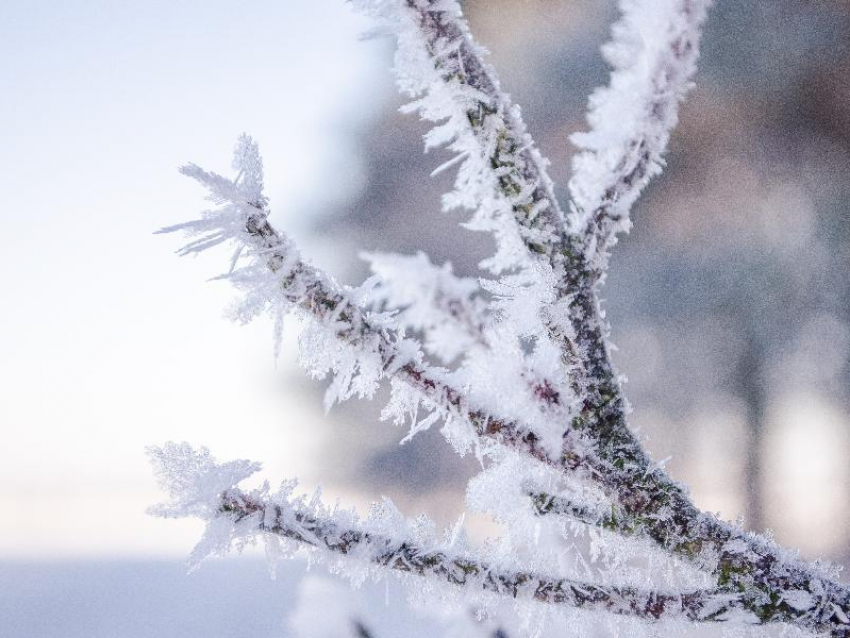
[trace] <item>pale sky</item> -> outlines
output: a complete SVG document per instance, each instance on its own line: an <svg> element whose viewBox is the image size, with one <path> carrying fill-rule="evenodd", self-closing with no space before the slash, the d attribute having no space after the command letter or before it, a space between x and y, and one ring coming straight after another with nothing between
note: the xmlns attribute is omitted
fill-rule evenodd
<svg viewBox="0 0 850 638"><path fill-rule="evenodd" d="M376 105L375 73L388 73L381 44L357 40L366 25L340 0L235 1L130 1L28 2L0 4L0 196L3 233L0 237L0 388L0 558L186 553L197 536L197 524L150 519L143 510L160 497L143 452L146 446L172 439L207 445L221 457L272 461L268 469L272 479L302 474L309 481L322 426L320 410L284 386L293 347L275 370L268 324L239 328L221 317L233 295L226 285L204 282L227 267L226 253L193 260L176 258L177 238L152 235L157 228L189 219L204 206L202 189L176 173L177 166L188 161L226 172L236 135L246 130L261 143L275 221L307 241L311 211L331 207L357 187L358 161L351 149L351 135Z"/></svg>

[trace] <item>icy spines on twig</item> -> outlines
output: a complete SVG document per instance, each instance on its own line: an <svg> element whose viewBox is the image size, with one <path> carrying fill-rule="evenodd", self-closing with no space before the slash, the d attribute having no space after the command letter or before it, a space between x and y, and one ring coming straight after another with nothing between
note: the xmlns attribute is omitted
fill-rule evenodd
<svg viewBox="0 0 850 638"><path fill-rule="evenodd" d="M162 448L150 447L148 453L162 487L168 492L171 501L151 508L153 514L170 517L198 517L208 523L207 533L195 553L199 561L210 555L219 555L270 536L273 542L280 538L289 544L288 551L274 551L273 556L287 558L297 549L325 553L324 559L356 580L375 573L374 567L386 567L403 572L415 571L421 574L430 570L439 578L442 570L437 568L444 560L454 573L446 575L450 583L461 584L467 574L454 563L467 559L457 532L438 537L433 523L422 517L412 521L405 518L387 498L373 505L367 518L361 520L352 510L330 509L323 505L318 491L311 498L293 495L298 482L286 480L277 492L272 492L267 483L247 492L237 485L259 470L259 465L248 461L217 462L206 448L194 449L186 443L166 443ZM337 563L335 559L339 554L353 560L353 565Z"/></svg>
<svg viewBox="0 0 850 638"><path fill-rule="evenodd" d="M204 448L197 451L185 444L172 444L149 450L160 482L169 493L171 501L153 509L156 514L172 517L194 516L206 521L206 532L191 557L195 567L203 559L263 541L270 557L276 560L293 556L299 549L357 582L394 573L421 577L416 587L449 585L468 594L465 603L479 604L507 599L610 612L649 620L678 619L697 621L725 621L745 615L753 622L786 621L821 630L832 627L838 636L847 636L848 593L836 584L784 569L775 575L787 585L775 600L758 580L741 591L719 581L717 589L661 593L647 589L562 577L552 577L511 552L487 550L478 553L467 548L456 528L441 539L434 534L434 526L425 520L408 521L386 500L374 507L366 520L361 520L351 511L325 508L319 497L294 497L295 481L284 482L278 492L272 492L267 483L246 492L238 484L258 470L258 465L245 460L219 464ZM752 549L746 542L728 551L746 556ZM726 565L733 578L741 567L733 563ZM754 555L761 560L769 559L770 553Z"/></svg>
<svg viewBox="0 0 850 638"><path fill-rule="evenodd" d="M409 107L416 108L423 118L440 124L426 136L426 146L448 145L449 149L464 159L458 168L455 189L443 199L447 208L461 207L475 211L468 227L493 233L497 241L497 254L484 263L493 273L525 266L529 256L527 249L555 243L563 225L563 220L551 182L545 170L546 162L540 155L526 130L518 109L501 89L494 71L483 60L484 52L473 40L459 8L442 12L424 2L416 11L419 34L430 57L429 63L418 68L397 65L397 73L408 78L420 74L417 90L410 93L422 96Z"/></svg>
<svg viewBox="0 0 850 638"><path fill-rule="evenodd" d="M171 501L151 508L151 512L159 516L168 517L186 517L191 516L209 520L217 516L217 501L220 494L232 488L261 469L260 464L245 460L238 460L219 464L211 455L207 448L194 449L186 443L167 442L163 447L150 447L147 451L160 487L168 493Z"/></svg>
<svg viewBox="0 0 850 638"><path fill-rule="evenodd" d="M408 425L409 430L407 435L401 440L402 444L409 442L417 434L427 430L439 420L451 418L448 411L430 401L414 388L393 379L391 383L391 396L390 400L381 412L381 419L390 421L399 426Z"/></svg>
<svg viewBox="0 0 850 638"><path fill-rule="evenodd" d="M243 133L238 139L232 163L232 169L238 172L234 181L239 187L241 191L247 195L251 201L256 203L263 208L267 202L264 193L264 173L263 164L258 145L251 137Z"/></svg>
<svg viewBox="0 0 850 638"><path fill-rule="evenodd" d="M232 306L229 314L233 319L244 323L267 311L275 317L275 350L278 351L281 327L280 318L291 306L296 295L291 294L302 281L294 274L300 262L300 254L288 237L269 232L267 224L268 201L263 192L263 166L256 141L244 134L239 137L233 156L232 165L237 177L231 179L203 169L195 164L188 164L180 168L180 172L198 182L208 190L207 198L214 206L210 209L203 211L199 219L161 229L159 233L182 232L193 239L177 251L182 255L195 254L219 245L230 244L233 250L229 271L217 278L228 280L245 295L242 302ZM282 282L289 282L289 299L283 293Z"/></svg>
<svg viewBox="0 0 850 638"><path fill-rule="evenodd" d="M244 293L243 299L231 307L230 317L244 323L267 311L274 316L277 351L283 315L292 310L302 311L312 322L301 338L301 360L315 378L323 378L328 372L334 375L325 398L326 407L352 396L371 397L392 358L399 366L418 358L418 347L409 340L398 339L394 344L384 333L386 318L376 315L370 321L358 307L350 291L341 289L328 277L302 260L293 242L285 235L277 232L268 222L268 202L263 193L263 177L262 164L257 145L250 137L244 135L239 138L233 158L234 180L190 164L180 170L209 189L208 199L217 206L204 212L199 220L165 228L161 232L182 231L197 238L180 250L181 254L191 254L226 242L234 245L236 250L230 271L218 278L227 280Z"/></svg>
<svg viewBox="0 0 850 638"><path fill-rule="evenodd" d="M360 255L368 262L379 281L370 291L368 297L370 304L380 310L395 311L394 319L401 328L423 333L425 350L448 364L472 347L486 347L487 304L475 279L454 276L450 262L439 266L434 265L423 252L411 256L377 253L364 253Z"/></svg>
<svg viewBox="0 0 850 638"><path fill-rule="evenodd" d="M285 482L278 492L271 492L267 483L252 491L244 491L236 484L258 469L247 461L220 464L205 450L196 451L185 444L167 444L163 449L153 448L150 456L173 501L157 510L171 516L199 516L208 523L205 535L193 554L196 561L261 541L271 543L273 557L286 558L303 549L313 560L323 562L359 583L366 578L381 578L391 573L416 575L437 585L450 585L469 594L465 602L485 602L491 596L612 612L649 619L667 617L696 618L704 607L713 605L711 592L668 595L625 587L599 585L547 575L523 567L518 561L509 558L505 564L491 563L467 548L456 528L441 539L434 534L434 525L420 519L408 522L387 499L373 507L368 518L361 521L353 512L327 509L319 498L293 497L294 482Z"/></svg>
<svg viewBox="0 0 850 638"><path fill-rule="evenodd" d="M610 331L599 303L597 288L606 273L608 252L618 232L628 228L628 210L654 171L658 170L678 108L695 66L699 33L708 3L704 0L622 0L623 17L614 30L614 42L606 47L606 54L614 67L610 86L597 91L592 98L589 119L592 131L575 138L582 150L575 160L575 171L570 187L573 201L567 240L563 245L564 267L555 303L544 309L544 317L552 339L563 346L564 358L572 368L573 389L580 399L582 412L570 425L597 443L597 454L614 466L622 484L633 482L628 473L642 472L647 459L638 441L627 430L627 406L611 356L607 339Z"/></svg>
<svg viewBox="0 0 850 638"><path fill-rule="evenodd" d="M700 32L711 0L620 0L622 17L612 28L613 39L603 47L603 52L612 69L609 86L597 89L590 97L588 114L589 132L575 134L570 138L582 150L573 160L574 174L569 184L574 210L570 221L573 232L584 238L587 256L602 259L597 267L603 269L608 250L616 242L616 235L630 229L629 213L631 206L650 179L660 172L670 133L677 123L679 105L690 88L699 52Z"/></svg>
<svg viewBox="0 0 850 638"><path fill-rule="evenodd" d="M400 0L393 2L360 1L355 3L370 13L386 20L397 34L395 69L400 90L415 99L404 110L417 112L426 120L436 125L425 137L426 148L446 145L456 157L437 170L459 163L454 191L444 198L446 208L464 208L474 211L469 228L493 233L497 241L497 254L485 262L484 266L496 273L525 267L530 255L540 252L542 246L555 244L563 227L563 216L553 194L553 186L545 171L546 161L541 157L527 133L517 108L500 88L493 70L483 62L484 52L472 39L457 0Z"/></svg>
<svg viewBox="0 0 850 638"><path fill-rule="evenodd" d="M361 398L372 398L382 376L382 364L377 353L353 347L341 341L336 334L336 326L324 324L317 321L310 321L300 336L299 343L299 360L302 365L314 379L324 379L328 374L332 374L332 379L325 392L324 405L326 412L336 403L342 402L354 396Z"/></svg>
<svg viewBox="0 0 850 638"><path fill-rule="evenodd" d="M458 165L454 189L444 197L444 208L464 208L474 212L465 227L494 235L497 252L480 265L501 277L501 324L514 331L517 341L532 333L536 337L522 341L527 350L550 350L548 342L553 333L562 336L571 332L568 322L548 330L542 321L551 298L555 283L576 265L567 264L563 249L565 222L546 171L547 162L538 152L522 121L520 110L501 89L495 73L484 61L484 52L473 39L456 0L401 0L394 2L365 3L374 13L390 21L398 37L395 67L400 89L415 100L403 110L418 112L422 118L436 125L425 137L426 149L445 145L456 157L439 168ZM504 319L522 317L522 324ZM568 294L558 287L560 298Z"/></svg>
<svg viewBox="0 0 850 638"><path fill-rule="evenodd" d="M233 180L206 170L191 162L179 168L180 172L202 184L209 192L207 199L220 207L218 211L206 211L205 215L214 220L229 212L234 218L233 223L241 221L243 226L248 217L267 211L268 201L264 194L264 171L258 145L251 137L243 133L237 140L232 156L231 167L237 174ZM159 232L171 232L175 230L202 230L198 220L161 229ZM235 239L244 228L236 228L231 236Z"/></svg>

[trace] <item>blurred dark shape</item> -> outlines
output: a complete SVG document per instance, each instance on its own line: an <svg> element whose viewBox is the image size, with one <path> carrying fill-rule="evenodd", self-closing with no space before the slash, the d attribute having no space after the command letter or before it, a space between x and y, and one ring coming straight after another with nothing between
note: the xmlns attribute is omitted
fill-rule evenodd
<svg viewBox="0 0 850 638"><path fill-rule="evenodd" d="M668 156L669 168L654 181L633 211L635 230L616 247L604 295L616 342L625 346L616 358L631 380L626 390L635 408L634 422L653 438L653 453L676 452L671 470L700 492L692 467L700 454L696 413L716 404L740 414L742 451L730 438L724 458L712 458L710 472L734 495L723 502L724 517L745 513L748 527L759 530L782 515L765 502L764 452L771 405L782 392L810 390L842 406L848 400L847 346L850 322L850 180L850 4L842 1L746 3L718 0L710 16L695 90L684 107ZM570 157L569 133L584 129L585 96L608 78L599 50L614 16L613 6L567 0L469 0L465 5L478 39L490 49L504 86L519 104L541 150L552 160L552 174L565 201ZM423 124L396 112L401 99L387 104L385 115L362 137L366 180L360 201L326 221L320 231L362 249L409 253L422 248L438 263L450 259L460 275L476 274L476 263L491 251L491 239L457 231L458 214L440 215L440 195L450 189L452 176L427 177L448 156L422 153ZM376 484L401 484L412 491L428 491L460 479L468 470L434 436L401 448L391 445L376 451L362 475ZM423 473L421 460L443 457L437 473L433 463Z"/></svg>
<svg viewBox="0 0 850 638"><path fill-rule="evenodd" d="M352 624L353 626L353 634L355 638L374 638L373 632L368 629L362 622L358 620L354 620Z"/></svg>

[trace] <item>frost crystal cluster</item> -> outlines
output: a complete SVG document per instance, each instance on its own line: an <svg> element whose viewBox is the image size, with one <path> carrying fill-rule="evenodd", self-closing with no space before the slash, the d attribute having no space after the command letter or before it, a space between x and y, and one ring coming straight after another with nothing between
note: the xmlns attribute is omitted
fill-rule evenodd
<svg viewBox="0 0 850 638"><path fill-rule="evenodd" d="M660 172L668 139L693 76L709 0L621 0L622 15L603 51L612 68L610 83L590 96L588 130L573 137L578 149L566 207L557 202L545 161L471 35L457 0L352 0L352 5L376 19L376 29L396 37L395 69L400 90L413 100L405 109L432 123L425 146L446 146L455 157L433 172L456 171L455 188L444 197L444 208L468 210L467 229L493 234L496 252L481 264L487 277L463 280L423 255L364 254L375 275L357 289L345 288L302 258L290 239L271 225L258 146L246 135L238 140L230 178L188 164L182 171L208 189L211 206L198 220L164 229L191 235L183 255L226 244L235 249L226 278L245 294L233 317L243 322L268 311L279 329L283 316L295 312L310 324L301 338L301 360L312 377L331 377L325 407L353 396L369 398L387 380L393 391L382 417L409 428L405 440L438 424L456 453L475 453L483 469L468 488L469 509L490 514L505 533L478 548L466 543L462 523L440 535L426 519L408 520L387 500L364 516L323 504L319 495L296 497L294 480L273 491L267 483L251 490L239 485L260 467L248 461L218 462L206 450L170 443L149 453L171 501L154 509L158 515L201 517L208 529L192 556L193 563L254 542L263 543L272 562L301 552L350 577L354 584L395 575L409 585L412 599L435 596L464 620L459 635L472 635L470 617L494 636L587 636L626 630L626 635L682 634L692 625L740 628L762 625L779 630L850 638L850 591L824 566L806 564L773 543L697 509L685 489L649 458L627 421L627 403L610 356L607 325L597 297L617 235L630 228L629 210L649 179ZM577 553L574 536L589 537L590 555Z"/></svg>

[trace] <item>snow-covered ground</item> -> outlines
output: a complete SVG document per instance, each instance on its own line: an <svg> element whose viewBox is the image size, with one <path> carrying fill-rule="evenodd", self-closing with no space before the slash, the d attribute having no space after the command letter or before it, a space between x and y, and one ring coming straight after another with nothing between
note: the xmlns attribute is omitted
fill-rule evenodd
<svg viewBox="0 0 850 638"><path fill-rule="evenodd" d="M273 581L264 561L248 558L206 562L199 570L187 576L185 564L179 561L128 561L0 562L0 637L9 638L218 638L249 636L253 638L321 638L332 635L342 638L356 635L344 633L351 621L364 616L380 621L382 631L375 636L399 635L391 628L402 629L405 637L433 635L435 622L417 618L412 622L400 601L401 593L393 587L369 586L325 608L320 617L304 598L334 590L338 583L325 580L325 572L307 572L300 562L283 563ZM305 617L314 616L314 625L304 631Z"/></svg>
<svg viewBox="0 0 850 638"><path fill-rule="evenodd" d="M251 636L259 638L286 636L282 621L295 604L293 593L303 573L302 567L294 565L272 582L264 563L252 560L231 560L210 563L189 576L181 561L138 561L13 562L0 564L0 618L4 618L1 634L9 638L49 638L154 637Z"/></svg>

